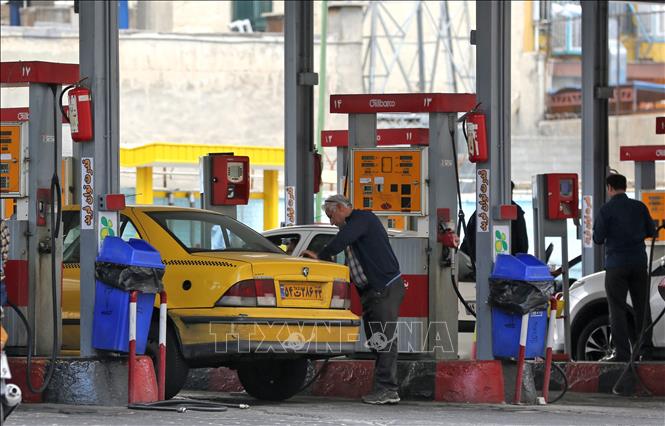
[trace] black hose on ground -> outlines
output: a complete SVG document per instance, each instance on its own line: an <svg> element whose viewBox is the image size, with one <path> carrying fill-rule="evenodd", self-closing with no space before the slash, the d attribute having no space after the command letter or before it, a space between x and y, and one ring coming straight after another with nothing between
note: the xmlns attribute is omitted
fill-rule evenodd
<svg viewBox="0 0 665 426"><path fill-rule="evenodd" d="M315 375L296 392L296 394L301 392L303 391L313 384L321 375L327 367L329 362L331 358L326 358L323 363L323 364L319 369Z"/></svg>
<svg viewBox="0 0 665 426"><path fill-rule="evenodd" d="M561 376L563 381L562 386L562 392L555 398L549 401L545 401L549 404L553 404L563 398L563 396L567 393L568 389L568 380L564 369L553 361L551 361L551 365L559 372ZM549 386L549 384L544 383L543 386Z"/></svg>

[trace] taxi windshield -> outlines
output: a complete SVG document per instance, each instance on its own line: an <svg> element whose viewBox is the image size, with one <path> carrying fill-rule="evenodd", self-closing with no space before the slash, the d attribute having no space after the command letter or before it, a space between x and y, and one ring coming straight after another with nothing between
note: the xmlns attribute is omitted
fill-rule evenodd
<svg viewBox="0 0 665 426"><path fill-rule="evenodd" d="M189 252L228 251L240 251L284 253L264 237L247 226L227 216L209 212L193 211L157 211L145 213L163 228L182 246Z"/></svg>

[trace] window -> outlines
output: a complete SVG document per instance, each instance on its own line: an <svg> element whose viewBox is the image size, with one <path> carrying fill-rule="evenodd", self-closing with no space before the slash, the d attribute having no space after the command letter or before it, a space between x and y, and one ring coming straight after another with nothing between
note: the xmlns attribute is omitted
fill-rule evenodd
<svg viewBox="0 0 665 426"><path fill-rule="evenodd" d="M654 38L660 41L665 37L665 5L649 4L639 4L636 17L641 38L651 41Z"/></svg>
<svg viewBox="0 0 665 426"><path fill-rule="evenodd" d="M80 259L80 212L76 211L65 211L62 218L63 224L63 263L79 263Z"/></svg>
<svg viewBox="0 0 665 426"><path fill-rule="evenodd" d="M134 238L140 239L141 237L136 228L129 218L123 215L122 214L120 222L120 236L124 241L128 241L129 239Z"/></svg>
<svg viewBox="0 0 665 426"><path fill-rule="evenodd" d="M290 255L292 254L300 241L302 235L295 233L289 234L283 234L273 235L266 237L268 240L285 252Z"/></svg>
<svg viewBox="0 0 665 426"><path fill-rule="evenodd" d="M284 253L267 239L242 223L223 215L208 212L188 211L162 211L146 213L161 226L184 248L189 252L222 251L242 251Z"/></svg>
<svg viewBox="0 0 665 426"><path fill-rule="evenodd" d="M266 25L266 20L261 15L264 13L272 11L272 1L258 0L239 0L237 1L233 1L232 6L232 20L235 21L248 19L251 23L252 29L254 31L265 31Z"/></svg>
<svg viewBox="0 0 665 426"><path fill-rule="evenodd" d="M554 55L581 55L581 7L578 2L560 1L552 2L551 7L552 20L550 37L551 49Z"/></svg>

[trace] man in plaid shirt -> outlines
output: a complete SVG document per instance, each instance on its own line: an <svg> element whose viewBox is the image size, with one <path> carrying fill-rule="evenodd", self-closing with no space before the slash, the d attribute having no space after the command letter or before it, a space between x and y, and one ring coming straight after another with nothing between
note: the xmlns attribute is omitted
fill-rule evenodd
<svg viewBox="0 0 665 426"><path fill-rule="evenodd" d="M335 195L326 199L323 207L331 223L339 227L340 231L318 254L310 251L302 252L306 256L326 260L345 249L352 282L356 285L361 298L365 331L369 344L376 356L374 382L374 390L363 398L363 402L370 404L395 404L399 402L397 375L397 323L400 307L405 291L397 259L389 243L387 232L376 215L370 211L354 210L349 200L341 195Z"/></svg>

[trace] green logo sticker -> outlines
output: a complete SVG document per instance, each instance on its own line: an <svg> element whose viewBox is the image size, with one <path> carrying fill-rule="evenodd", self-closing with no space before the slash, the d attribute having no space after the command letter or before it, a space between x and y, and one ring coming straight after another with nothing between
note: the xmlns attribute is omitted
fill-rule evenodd
<svg viewBox="0 0 665 426"><path fill-rule="evenodd" d="M506 234L500 230L496 230L495 233L495 249L497 254L500 254L505 252L508 250L508 246Z"/></svg>
<svg viewBox="0 0 665 426"><path fill-rule="evenodd" d="M115 236L115 233L113 229L113 221L105 217L101 217L101 224L102 226L100 230L100 240L102 240L108 236Z"/></svg>

